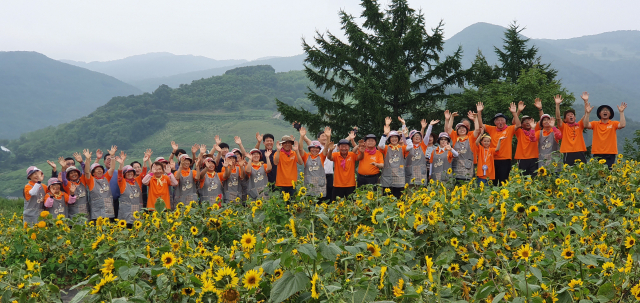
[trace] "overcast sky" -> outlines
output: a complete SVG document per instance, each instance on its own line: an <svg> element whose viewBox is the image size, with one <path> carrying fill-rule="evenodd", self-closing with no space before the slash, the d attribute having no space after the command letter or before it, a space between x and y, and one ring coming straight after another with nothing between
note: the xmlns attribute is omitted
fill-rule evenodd
<svg viewBox="0 0 640 303"><path fill-rule="evenodd" d="M319 0L217 1L113 0L107 1L85 0L69 1L1 0L0 6L0 51L13 51L17 50L36 51L55 59L68 59L82 61L106 61L152 52L199 55L217 59L254 59L267 56L290 56L302 53L301 38L313 39L315 31L340 33L338 12L341 8L357 17L361 11L358 0ZM618 30L640 30L640 24L636 12L640 11L640 1L604 1L600 0L562 1L483 0L445 1L409 0L411 7L423 10L428 28L435 27L441 18L445 23L445 37L449 37L477 21L506 26L514 19L527 28L523 34L533 38L562 39ZM385 6L388 0L380 0Z"/></svg>

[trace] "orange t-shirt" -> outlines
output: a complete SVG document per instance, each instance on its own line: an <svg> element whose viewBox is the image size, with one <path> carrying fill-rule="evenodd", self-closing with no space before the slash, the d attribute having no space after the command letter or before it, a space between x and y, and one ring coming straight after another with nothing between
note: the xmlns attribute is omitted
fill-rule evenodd
<svg viewBox="0 0 640 303"><path fill-rule="evenodd" d="M311 157L313 159L315 159L310 153L306 152L305 151L301 158L303 159L303 163L306 164L308 159ZM322 154L317 154L319 155L315 158L320 157L320 162L323 163L325 162L326 156Z"/></svg>
<svg viewBox="0 0 640 303"><path fill-rule="evenodd" d="M524 159L534 159L539 157L538 145L538 141L532 142L531 141L528 136L526 136L523 129L520 128L515 131L515 133L517 140L517 144L515 156L515 160ZM534 132L535 138L539 141L540 133L534 129L530 130ZM506 138L501 145L501 151L504 146Z"/></svg>
<svg viewBox="0 0 640 303"><path fill-rule="evenodd" d="M437 148L433 150L431 155L430 158L429 163L433 163L434 155L437 154L439 155L447 151L445 150L440 151L440 148ZM449 163L451 163L454 157L452 152L450 151L448 151L448 153L447 158Z"/></svg>
<svg viewBox="0 0 640 303"><path fill-rule="evenodd" d="M69 200L69 196L66 192L62 191L61 192L62 197L66 204ZM52 194L53 193L47 193L44 198L45 200L46 201L49 197L54 198Z"/></svg>
<svg viewBox="0 0 640 303"><path fill-rule="evenodd" d="M148 187L148 195L147 208L151 209L155 209L155 204L157 199L160 198L165 202L165 207L170 210L170 193L169 188L171 185L170 177L164 173L159 179L153 176L149 182Z"/></svg>
<svg viewBox="0 0 640 303"><path fill-rule="evenodd" d="M485 148L481 146L477 146L477 156L478 160L477 171L476 175L478 178L491 180L495 179L494 156L497 154L494 148L485 149ZM483 165L487 165L486 175L484 174Z"/></svg>
<svg viewBox="0 0 640 303"><path fill-rule="evenodd" d="M289 157L284 152L280 152L279 161L277 168L276 181L275 185L279 187L293 187L293 182L297 181L298 176L297 161L296 151L291 150Z"/></svg>
<svg viewBox="0 0 640 303"><path fill-rule="evenodd" d="M343 158L340 152L334 152L332 154L334 165L334 187L356 187L355 174L355 164L357 159L357 155L352 152L348 152L347 156ZM345 167L343 168L341 164L344 159L345 161Z"/></svg>
<svg viewBox="0 0 640 303"><path fill-rule="evenodd" d="M375 153L376 154L372 155L365 151L363 159L359 161L358 171L357 171L359 175L366 175L364 176L376 175L380 173L380 169L370 163L384 163L384 158L382 154L378 149Z"/></svg>
<svg viewBox="0 0 640 303"><path fill-rule="evenodd" d="M122 170L118 170L118 185L121 195L126 189L126 181L123 175ZM134 179L137 183L140 188L142 184L142 179L147 173L147 167L143 167L142 173L136 177L134 177Z"/></svg>
<svg viewBox="0 0 640 303"><path fill-rule="evenodd" d="M95 178L90 174L86 174L86 173L82 175L85 177L85 184L88 188L89 191L93 190L95 184L94 182ZM112 177L108 170L103 176L105 176L103 178L107 179L107 183L109 183Z"/></svg>
<svg viewBox="0 0 640 303"><path fill-rule="evenodd" d="M410 152L406 150L406 145L397 145L402 149L403 153L403 157L406 157L409 153ZM379 151L384 155L382 156L386 156L387 150L390 146L391 145L386 145L383 149L379 149ZM426 151L426 148L425 149Z"/></svg>
<svg viewBox="0 0 640 303"><path fill-rule="evenodd" d="M223 172L217 173L215 171L212 173L211 174L208 170L206 175L202 177L204 178L200 179L199 188L203 188L207 174L209 178L215 178L213 177L217 174L219 178L221 181L225 181L226 179L222 176L224 176L224 173Z"/></svg>
<svg viewBox="0 0 640 303"><path fill-rule="evenodd" d="M30 200L31 198L31 194L30 196L29 192L33 187L36 183L37 182L29 181L29 183L25 185L23 192L24 196L26 200ZM45 184L41 184L45 194L47 193L48 189L46 185Z"/></svg>
<svg viewBox="0 0 640 303"><path fill-rule="evenodd" d="M605 124L599 121L595 121L589 122L593 130L593 134L591 150L592 154L618 154L617 143L617 132L620 121L611 121L611 120Z"/></svg>
<svg viewBox="0 0 640 303"><path fill-rule="evenodd" d="M485 125L486 131L491 137L491 148L496 148L500 137L507 137L502 141L500 150L496 153L495 160L512 160L512 141L515 130L515 126L513 125L507 126L504 130L500 131L497 130L497 127L489 125Z"/></svg>
<svg viewBox="0 0 640 303"><path fill-rule="evenodd" d="M575 126L571 126L567 123L562 123L560 130L563 134L560 148L560 153L584 152L586 151L586 147L584 139L583 134L584 125L581 119Z"/></svg>
<svg viewBox="0 0 640 303"><path fill-rule="evenodd" d="M257 165L252 163L251 165L253 169L259 170L261 168L259 167L264 167L265 172L267 172L267 169L268 165L266 164L259 164ZM251 174L251 170L247 170L249 171L245 171L246 178L247 176L248 178Z"/></svg>
<svg viewBox="0 0 640 303"><path fill-rule="evenodd" d="M196 170L186 170L180 169L179 171L175 171L174 173L174 177L179 181L179 177L180 178L178 174L180 173L183 177L188 177L191 171L192 176L194 180L197 180L197 174Z"/></svg>

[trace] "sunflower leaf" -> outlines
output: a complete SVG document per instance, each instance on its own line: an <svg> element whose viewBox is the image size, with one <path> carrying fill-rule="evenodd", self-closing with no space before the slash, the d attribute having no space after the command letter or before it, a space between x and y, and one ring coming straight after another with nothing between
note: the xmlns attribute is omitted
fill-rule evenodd
<svg viewBox="0 0 640 303"><path fill-rule="evenodd" d="M284 301L290 297L294 294L306 288L310 281L308 277L304 273L300 272L294 274L290 271L286 271L281 278L274 283L270 293L270 297L272 302L277 303Z"/></svg>

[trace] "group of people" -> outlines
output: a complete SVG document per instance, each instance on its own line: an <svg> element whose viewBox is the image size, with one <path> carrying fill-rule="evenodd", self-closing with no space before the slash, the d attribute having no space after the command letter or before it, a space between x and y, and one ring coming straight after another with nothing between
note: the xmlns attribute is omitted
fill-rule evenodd
<svg viewBox="0 0 640 303"><path fill-rule="evenodd" d="M484 104L480 103L454 126L458 113L445 110L444 131L436 136L432 129L440 120L421 121L421 130L409 130L401 116L402 129L391 131L392 118L386 117L381 138L371 133L356 142L356 132L352 131L346 138L333 142L331 129L327 127L312 140L307 135L307 130L298 123L293 124L299 132L299 140L288 134L276 142L274 135L256 133L256 146L247 153L239 137L234 138L237 148L232 149L216 135L213 147L208 150L206 145L192 145L190 154L171 141L173 151L167 160L160 156L151 161L152 150L145 150L142 164L136 161L126 164L127 154L113 146L106 154L97 149L95 162L92 152L85 149L82 154L74 153L73 157L58 159L61 172L53 161L47 161L52 168L51 178L43 185L44 173L34 165L27 169L28 184L24 187L24 222L34 224L43 209L70 217L80 213L93 221L99 217L124 220L131 225L134 220L133 213L145 208L153 210L157 201L163 201L166 208L175 209L178 203L197 201L219 204L265 198L274 191L293 196L301 165L307 194L331 201L341 197L346 198L359 186L372 185L382 187L386 193L399 197L405 188L423 186L430 180L443 182L454 178L461 182L467 182L475 178L482 183L499 185L508 179L512 166L512 144L514 135L517 140L515 155L518 167L525 175L535 175L540 167L551 168L554 161L574 165L576 161L586 161L586 147L583 136L583 129L593 129L592 154L612 165L617 154L616 130L625 127L625 102L618 106L620 121L612 121L614 109L604 104L597 109L598 121L588 121L592 108L586 92L582 94L585 110L579 121L573 109L560 113L561 96L555 96L555 118L543 112L541 99L535 99L534 105L539 111L539 120L520 114L526 107L525 102L511 103L512 125L507 125L507 117L501 113L494 115L491 126L483 123Z"/></svg>

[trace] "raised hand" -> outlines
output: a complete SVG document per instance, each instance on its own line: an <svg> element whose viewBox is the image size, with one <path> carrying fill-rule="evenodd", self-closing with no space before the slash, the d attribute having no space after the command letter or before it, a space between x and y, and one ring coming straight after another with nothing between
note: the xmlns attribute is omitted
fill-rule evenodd
<svg viewBox="0 0 640 303"><path fill-rule="evenodd" d="M75 193L77 186L75 183L71 182L69 182L70 186L69 184L70 193L76 194Z"/></svg>
<svg viewBox="0 0 640 303"><path fill-rule="evenodd" d="M475 120L477 116L477 114L475 112L471 111L469 111L467 115L467 117L471 120Z"/></svg>
<svg viewBox="0 0 640 303"><path fill-rule="evenodd" d="M589 102L585 103L585 112L588 114L590 114L594 107L589 103L587 103Z"/></svg>
<svg viewBox="0 0 640 303"><path fill-rule="evenodd" d="M450 144L449 143L445 143L444 148L445 150L450 151L452 148Z"/></svg>
<svg viewBox="0 0 640 303"><path fill-rule="evenodd" d="M175 168L175 163L172 158L169 163L165 165L165 174L171 174L171 171L174 166Z"/></svg>
<svg viewBox="0 0 640 303"><path fill-rule="evenodd" d="M217 145L214 145L213 149L217 151L218 152L222 152L222 150L219 145L215 144Z"/></svg>
<svg viewBox="0 0 640 303"><path fill-rule="evenodd" d="M124 151L123 151L121 151L120 156L120 157L124 163L125 159L126 161L127 155Z"/></svg>
<svg viewBox="0 0 640 303"><path fill-rule="evenodd" d="M586 91L582 93L581 98L583 99L584 103L587 103L589 99L589 96L588 91L587 93Z"/></svg>
<svg viewBox="0 0 640 303"><path fill-rule="evenodd" d="M120 156L116 156L115 158L116 162L117 162L122 166L120 167L124 166L124 158L123 160Z"/></svg>
<svg viewBox="0 0 640 303"><path fill-rule="evenodd" d="M147 149L145 153L144 152L143 163L150 160L150 157L152 153L151 149Z"/></svg>
<svg viewBox="0 0 640 303"><path fill-rule="evenodd" d="M406 123L404 119L399 116L398 115L398 120L403 124L401 125L406 125Z"/></svg>
<svg viewBox="0 0 640 303"><path fill-rule="evenodd" d="M99 149L96 150L96 155L97 159L102 159L103 157L103 152Z"/></svg>
<svg viewBox="0 0 640 303"><path fill-rule="evenodd" d="M265 151L265 157L268 158L269 158L272 153L272 150L267 150L269 151Z"/></svg>
<svg viewBox="0 0 640 303"><path fill-rule="evenodd" d="M427 121L425 120L427 119L423 119L422 118L421 123L422 128L426 128L428 125Z"/></svg>
<svg viewBox="0 0 640 303"><path fill-rule="evenodd" d="M543 109L542 108L542 100L539 98L535 98L534 102L534 106L539 110Z"/></svg>
<svg viewBox="0 0 640 303"><path fill-rule="evenodd" d="M509 109L511 113L515 115L517 112L517 107L515 103L513 101L510 105Z"/></svg>
<svg viewBox="0 0 640 303"><path fill-rule="evenodd" d="M325 137L326 135L328 139L329 137L330 139L332 131L330 127L328 126L326 126L324 130Z"/></svg>
<svg viewBox="0 0 640 303"><path fill-rule="evenodd" d="M55 162L48 160L47 159L47 163L55 170L57 169L57 164L56 166Z"/></svg>
<svg viewBox="0 0 640 303"><path fill-rule="evenodd" d="M360 153L364 153L365 149L365 144L363 139L360 139L358 142L358 149Z"/></svg>
<svg viewBox="0 0 640 303"><path fill-rule="evenodd" d="M432 126L439 123L441 121L439 120L431 120L430 122L430 126L431 124Z"/></svg>
<svg viewBox="0 0 640 303"><path fill-rule="evenodd" d="M556 126L555 125L556 119L552 117L553 118L550 118L549 122L549 126L552 127Z"/></svg>
<svg viewBox="0 0 640 303"><path fill-rule="evenodd" d="M220 145L222 142L219 136L220 135L216 135L214 138L215 141L217 145Z"/></svg>
<svg viewBox="0 0 640 303"><path fill-rule="evenodd" d="M333 150L335 145L334 142L331 141L327 143L327 147L326 147L328 151L332 151Z"/></svg>
<svg viewBox="0 0 640 303"><path fill-rule="evenodd" d="M191 148L192 154L194 154L200 149L200 145L198 144L194 144Z"/></svg>
<svg viewBox="0 0 640 303"><path fill-rule="evenodd" d="M451 118L451 114L449 110L445 110L444 113L445 119L448 120Z"/></svg>
<svg viewBox="0 0 640 303"><path fill-rule="evenodd" d="M484 106L483 102L478 102L476 105L476 109L478 113L480 113L484 110Z"/></svg>
<svg viewBox="0 0 640 303"><path fill-rule="evenodd" d="M76 161L80 163L80 162L84 161L82 159L82 157L79 153L75 152L74 152L73 156Z"/></svg>
<svg viewBox="0 0 640 303"><path fill-rule="evenodd" d="M240 137L238 136L234 136L234 142L238 145L242 145L242 142Z"/></svg>
<svg viewBox="0 0 640 303"><path fill-rule="evenodd" d="M207 149L205 144L201 144L203 145L200 145L200 152L201 154L205 154L207 150Z"/></svg>
<svg viewBox="0 0 640 303"><path fill-rule="evenodd" d="M522 112L524 110L526 106L524 102L523 101L519 101L518 104L517 108L517 112Z"/></svg>
<svg viewBox="0 0 640 303"><path fill-rule="evenodd" d="M500 136L499 141L501 141L507 138L506 136L505 137L501 137Z"/></svg>
<svg viewBox="0 0 640 303"><path fill-rule="evenodd" d="M485 126L481 127L477 130L479 130L479 134L483 134L485 131L485 127L483 127Z"/></svg>
<svg viewBox="0 0 640 303"><path fill-rule="evenodd" d="M174 153L179 149L179 145L174 142L176 141L171 141L171 144L173 152Z"/></svg>
<svg viewBox="0 0 640 303"><path fill-rule="evenodd" d="M112 145L111 149L109 151L109 155L112 156L116 154L114 153L116 153L118 149L117 146L113 145Z"/></svg>
<svg viewBox="0 0 640 303"><path fill-rule="evenodd" d="M627 103L623 102L620 106L617 106L619 112L621 113L625 112L624 111L627 107Z"/></svg>
<svg viewBox="0 0 640 303"><path fill-rule="evenodd" d="M62 170L65 170L66 168L66 161L63 157L59 157L58 160L58 162L61 166Z"/></svg>
<svg viewBox="0 0 640 303"><path fill-rule="evenodd" d="M300 127L299 132L301 137L305 137L307 132L305 127Z"/></svg>
<svg viewBox="0 0 640 303"><path fill-rule="evenodd" d="M278 151L279 150L282 148L282 144L279 140L276 145Z"/></svg>
<svg viewBox="0 0 640 303"><path fill-rule="evenodd" d="M298 150L298 146L299 142L298 141L294 141L293 145L292 146L292 150L296 151Z"/></svg>
<svg viewBox="0 0 640 303"><path fill-rule="evenodd" d="M388 126L390 125L392 121L391 117L386 117L385 120L385 125Z"/></svg>
<svg viewBox="0 0 640 303"><path fill-rule="evenodd" d="M383 128L383 132L385 136L388 135L391 129L389 125L385 125Z"/></svg>
<svg viewBox="0 0 640 303"><path fill-rule="evenodd" d="M92 154L88 149L84 149L83 152L83 154L87 160L88 159L91 158Z"/></svg>
<svg viewBox="0 0 640 303"><path fill-rule="evenodd" d="M355 131L350 131L348 136L347 139L348 140L354 140L356 136L355 133Z"/></svg>
<svg viewBox="0 0 640 303"><path fill-rule="evenodd" d="M257 142L262 142L263 140L263 135L261 135L258 131L256 134L256 138Z"/></svg>
<svg viewBox="0 0 640 303"><path fill-rule="evenodd" d="M563 100L562 96L558 94L559 95L554 96L554 100L555 104L559 104L558 105L562 103L563 101ZM588 97L587 98L588 100Z"/></svg>
<svg viewBox="0 0 640 303"><path fill-rule="evenodd" d="M458 112L454 112L450 114L452 115L450 116L454 117L458 117L459 116Z"/></svg>

